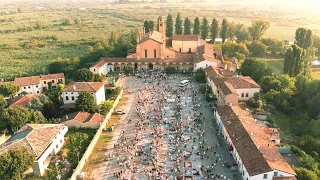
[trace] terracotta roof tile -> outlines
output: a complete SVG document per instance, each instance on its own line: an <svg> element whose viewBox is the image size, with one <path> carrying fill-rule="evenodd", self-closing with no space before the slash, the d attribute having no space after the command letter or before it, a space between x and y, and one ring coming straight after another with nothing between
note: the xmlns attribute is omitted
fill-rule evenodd
<svg viewBox="0 0 320 180"><path fill-rule="evenodd" d="M57 74L51 74L39 76L35 76L21 77L15 78L14 83L14 84L18 86L22 86L35 85L40 84L40 80L46 80L55 79L59 79L64 78L64 74L63 73L59 73Z"/></svg>
<svg viewBox="0 0 320 180"><path fill-rule="evenodd" d="M163 34L157 31L151 31L143 35L139 42L140 43L141 43L150 39L151 39L160 43L164 43L165 41Z"/></svg>
<svg viewBox="0 0 320 180"><path fill-rule="evenodd" d="M64 121L75 120L80 121L84 123L88 122L92 122L98 124L100 124L105 118L106 117L102 115L97 113L92 114L87 112L82 112L78 111L80 112L75 112L67 115L62 118L60 122L61 123L66 122Z"/></svg>
<svg viewBox="0 0 320 180"><path fill-rule="evenodd" d="M105 63L104 59L101 59L99 62L92 66L90 67L95 68L101 68L104 64L105 66L106 61Z"/></svg>
<svg viewBox="0 0 320 180"><path fill-rule="evenodd" d="M57 73L59 74L54 74L42 75L41 80L45 80L56 79L64 79L65 78L64 73Z"/></svg>
<svg viewBox="0 0 320 180"><path fill-rule="evenodd" d="M180 41L198 41L199 39L199 35L192 35L194 34L188 35L178 35L176 34L172 36L172 40L175 41L173 40Z"/></svg>
<svg viewBox="0 0 320 180"><path fill-rule="evenodd" d="M297 180L297 178L295 177L279 177L281 176L277 177L274 176L272 180Z"/></svg>
<svg viewBox="0 0 320 180"><path fill-rule="evenodd" d="M35 155L37 160L52 142L52 139L58 134L61 129L65 127L64 125L60 124L27 124L24 126L7 140L4 144L0 145L0 154L5 152L11 149L16 147L23 146L30 150L31 153Z"/></svg>
<svg viewBox="0 0 320 180"><path fill-rule="evenodd" d="M63 89L63 92L85 92L83 91L90 92L97 92L100 88L104 86L104 83L102 82L74 82L72 83Z"/></svg>
<svg viewBox="0 0 320 180"><path fill-rule="evenodd" d="M29 101L34 98L40 96L40 94L28 94L24 96L18 96L14 97L13 101L11 105L9 107L21 106L24 107L28 106Z"/></svg>
<svg viewBox="0 0 320 180"><path fill-rule="evenodd" d="M249 77L237 76L234 76L230 77L212 78L212 81L222 90L225 95L230 94L236 92L233 90L238 89L243 89L256 88L260 88L260 86Z"/></svg>

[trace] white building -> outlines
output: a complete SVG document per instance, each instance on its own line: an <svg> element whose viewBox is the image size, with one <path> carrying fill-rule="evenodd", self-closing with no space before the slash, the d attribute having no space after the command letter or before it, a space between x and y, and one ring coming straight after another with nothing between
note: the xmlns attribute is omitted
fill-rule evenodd
<svg viewBox="0 0 320 180"><path fill-rule="evenodd" d="M196 62L194 65L194 71L195 71L201 68L202 69L204 69L211 66L213 67L217 67L221 64L219 60L215 59L213 55L211 56L204 54L202 55L203 57L202 61Z"/></svg>
<svg viewBox="0 0 320 180"><path fill-rule="evenodd" d="M214 114L215 119L219 129L220 137L226 141L228 148L234 159L244 180L274 180L274 177L287 177L294 180L296 174L289 164L288 164L277 150L277 146L267 138L267 136L259 125L255 121L248 111L243 110L238 106L223 105L225 106L219 106Z"/></svg>
<svg viewBox="0 0 320 180"><path fill-rule="evenodd" d="M87 92L91 93L94 98L95 104L97 105L101 104L101 102L105 101L105 92L104 83L102 82L76 82L72 83L63 89L62 94L64 104L74 104L78 98L79 94L82 92Z"/></svg>
<svg viewBox="0 0 320 180"><path fill-rule="evenodd" d="M15 81L14 79L13 84L20 87L20 91L16 94L19 94L23 92L25 92L29 94L39 94L46 90L54 89L56 88L58 84L65 84L65 78L63 73L58 73L60 74L52 74L36 76L23 77L15 78Z"/></svg>
<svg viewBox="0 0 320 180"><path fill-rule="evenodd" d="M89 68L92 73L95 74L99 74L101 77L101 75L105 75L110 71L114 71L112 64L108 69L108 65L103 59L101 60L96 64L92 66Z"/></svg>
<svg viewBox="0 0 320 180"><path fill-rule="evenodd" d="M43 176L45 169L49 164L52 157L57 154L62 147L64 143L64 135L68 132L68 127L62 124L27 124L24 126L6 141L4 144L0 145L0 154L8 151L14 148L21 147L25 147L35 156L35 160L32 166L33 172L36 175Z"/></svg>

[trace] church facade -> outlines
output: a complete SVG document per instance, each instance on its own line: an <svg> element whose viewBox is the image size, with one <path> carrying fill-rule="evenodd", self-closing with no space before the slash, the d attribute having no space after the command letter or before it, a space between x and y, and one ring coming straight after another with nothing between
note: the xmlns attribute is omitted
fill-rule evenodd
<svg viewBox="0 0 320 180"><path fill-rule="evenodd" d="M220 50L214 50L212 44L209 44L205 41L199 38L199 35L174 35L170 38L166 37L165 32L164 22L161 17L158 23L159 27L159 30L152 30L146 34L144 30L136 37L137 45L134 53L128 54L126 58L103 58L89 69L95 74L104 75L111 71L122 71L127 67L131 67L134 69L139 71L144 70L159 70L163 71L168 67L173 67L178 71L194 71L199 68L204 68L210 66L222 66L222 54Z"/></svg>

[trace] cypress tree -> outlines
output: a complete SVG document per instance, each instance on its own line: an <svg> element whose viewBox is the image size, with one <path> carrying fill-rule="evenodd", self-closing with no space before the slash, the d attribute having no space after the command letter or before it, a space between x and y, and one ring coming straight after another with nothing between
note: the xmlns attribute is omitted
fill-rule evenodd
<svg viewBox="0 0 320 180"><path fill-rule="evenodd" d="M224 43L227 37L228 33L228 22L225 18L224 20L223 18L222 25L220 33L220 37L222 38L222 43Z"/></svg>
<svg viewBox="0 0 320 180"><path fill-rule="evenodd" d="M214 45L215 42L216 37L217 38L219 30L219 27L218 20L214 18L212 21L211 28L211 37Z"/></svg>
<svg viewBox="0 0 320 180"><path fill-rule="evenodd" d="M207 19L208 18L203 18L201 26L201 37L204 41L208 36L209 30L209 23Z"/></svg>
<svg viewBox="0 0 320 180"><path fill-rule="evenodd" d="M173 33L173 22L172 15L170 14L168 14L166 21L166 36L168 37L172 37Z"/></svg>
<svg viewBox="0 0 320 180"><path fill-rule="evenodd" d="M187 34L191 34L191 21L187 16L184 22L184 34L189 35Z"/></svg>
<svg viewBox="0 0 320 180"><path fill-rule="evenodd" d="M194 21L193 34L199 35L200 33L200 20L197 16Z"/></svg>
<svg viewBox="0 0 320 180"><path fill-rule="evenodd" d="M182 34L183 30L181 16L180 18L180 14L179 12L176 18L175 27L175 33L178 34Z"/></svg>

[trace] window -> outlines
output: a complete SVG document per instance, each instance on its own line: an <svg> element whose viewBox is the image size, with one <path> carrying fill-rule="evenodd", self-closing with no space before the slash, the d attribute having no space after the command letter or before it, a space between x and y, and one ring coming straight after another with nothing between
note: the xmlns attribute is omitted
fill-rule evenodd
<svg viewBox="0 0 320 180"><path fill-rule="evenodd" d="M154 49L154 58L156 58L156 49Z"/></svg>
<svg viewBox="0 0 320 180"><path fill-rule="evenodd" d="M250 94L246 93L246 97L250 96L248 95Z"/></svg>
<svg viewBox="0 0 320 180"><path fill-rule="evenodd" d="M179 66L176 67L178 71L179 67Z"/></svg>
<svg viewBox="0 0 320 180"><path fill-rule="evenodd" d="M69 99L69 97L67 95L66 98L67 102Z"/></svg>
<svg viewBox="0 0 320 180"><path fill-rule="evenodd" d="M191 53L191 49L190 47L188 53Z"/></svg>
<svg viewBox="0 0 320 180"><path fill-rule="evenodd" d="M38 88L38 85L36 85L36 88Z"/></svg>
<svg viewBox="0 0 320 180"><path fill-rule="evenodd" d="M58 144L57 143L56 148L58 148Z"/></svg>
<svg viewBox="0 0 320 180"><path fill-rule="evenodd" d="M244 93L243 94L242 92L241 97L244 97Z"/></svg>
<svg viewBox="0 0 320 180"><path fill-rule="evenodd" d="M46 84L46 81L44 81L44 84Z"/></svg>
<svg viewBox="0 0 320 180"><path fill-rule="evenodd" d="M74 96L73 96L71 98L74 102Z"/></svg>
<svg viewBox="0 0 320 180"><path fill-rule="evenodd" d="M39 91L37 91L37 94L39 94Z"/></svg>
<svg viewBox="0 0 320 180"><path fill-rule="evenodd" d="M147 58L147 49L145 49L145 58Z"/></svg>
<svg viewBox="0 0 320 180"><path fill-rule="evenodd" d="M96 70L97 69L94 69L94 73Z"/></svg>
<svg viewBox="0 0 320 180"><path fill-rule="evenodd" d="M268 178L268 174L264 174L263 177L263 179L267 179Z"/></svg>
<svg viewBox="0 0 320 180"><path fill-rule="evenodd" d="M32 87L28 86L29 89L32 89L30 88Z"/></svg>
<svg viewBox="0 0 320 180"><path fill-rule="evenodd" d="M53 83L56 81L52 80L52 84Z"/></svg>
<svg viewBox="0 0 320 180"><path fill-rule="evenodd" d="M179 48L179 52L181 53L181 48Z"/></svg>
<svg viewBox="0 0 320 180"><path fill-rule="evenodd" d="M26 89L26 87L23 88Z"/></svg>
<svg viewBox="0 0 320 180"><path fill-rule="evenodd" d="M274 172L274 176L278 176L278 172Z"/></svg>

